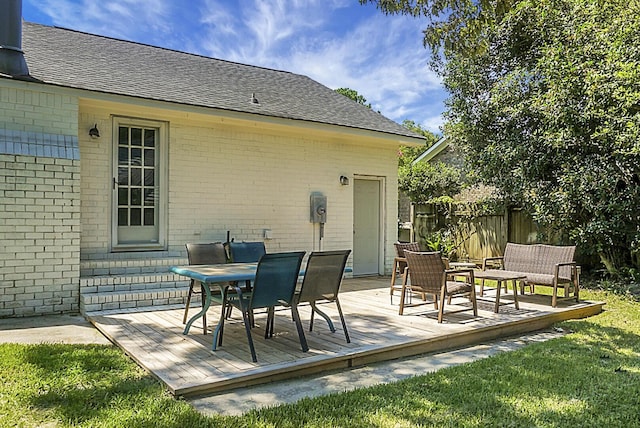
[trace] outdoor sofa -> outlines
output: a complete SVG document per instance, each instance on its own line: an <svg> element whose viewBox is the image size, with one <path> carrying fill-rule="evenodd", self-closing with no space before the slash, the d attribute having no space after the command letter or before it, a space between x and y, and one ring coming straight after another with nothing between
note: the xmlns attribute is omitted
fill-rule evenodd
<svg viewBox="0 0 640 428"><path fill-rule="evenodd" d="M535 293L535 286L553 287L551 306L556 308L558 299L558 289L562 288L564 292L562 298L574 298L579 302L579 269L574 260L576 246L560 246L540 244L527 245L523 244L507 243L503 256L485 258L483 262L483 270L488 270L497 263L501 269L516 276L525 276L525 279L520 280L520 293L524 294L525 287L529 287L531 293Z"/></svg>

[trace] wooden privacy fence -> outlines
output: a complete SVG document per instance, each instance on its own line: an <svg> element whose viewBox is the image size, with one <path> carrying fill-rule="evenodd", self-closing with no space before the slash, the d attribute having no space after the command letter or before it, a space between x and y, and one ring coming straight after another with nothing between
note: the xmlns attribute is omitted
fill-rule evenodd
<svg viewBox="0 0 640 428"><path fill-rule="evenodd" d="M438 206L434 204L416 204L413 208L412 222L413 226L413 240L420 242L423 248L428 249L427 241L433 241L434 236L444 233L452 242L455 252L451 255L453 259L480 261L485 257L502 255L507 242L522 243L537 243L537 228L530 216L520 209L516 208L503 209L501 212L471 217L470 206L461 204L449 204L445 206Z"/></svg>

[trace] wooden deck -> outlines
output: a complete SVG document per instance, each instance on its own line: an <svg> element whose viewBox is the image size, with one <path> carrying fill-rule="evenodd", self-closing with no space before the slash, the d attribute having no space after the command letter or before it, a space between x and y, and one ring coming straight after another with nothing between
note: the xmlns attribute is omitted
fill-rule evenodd
<svg viewBox="0 0 640 428"><path fill-rule="evenodd" d="M340 297L351 339L350 345L346 343L333 303L321 306L334 320L337 331L331 334L324 319L316 317L313 333L306 331L310 351L302 353L290 311L284 309L276 315L274 338L264 339L265 313L256 313L256 326L252 331L259 363L252 362L243 325L238 311L234 311L234 317L226 323L223 346L216 351L211 350L212 334L204 335L200 321L194 323L189 334L183 335L182 308L139 312L90 314L89 319L97 328L142 366L163 382L171 393L184 396L202 394L289 378L329 370L352 367L374 362L465 346L500 337L505 337L542 329L562 320L587 317L602 311L603 302L571 301L559 302L557 309L550 306L550 296L519 295L520 309L516 310L513 305L501 306L499 315L493 312L494 302L491 298L493 291L485 292L484 300L478 300L479 316L474 318L471 311L448 315L442 324L437 323L437 315L432 305L407 308L403 316L398 315L399 296L395 297L392 306L389 300L389 278L345 279ZM219 314L219 306L209 310L209 324L214 324ZM309 307L303 306L300 310L304 325L308 329ZM465 299L457 299L453 304L470 305ZM501 296L501 301L509 301L513 296Z"/></svg>

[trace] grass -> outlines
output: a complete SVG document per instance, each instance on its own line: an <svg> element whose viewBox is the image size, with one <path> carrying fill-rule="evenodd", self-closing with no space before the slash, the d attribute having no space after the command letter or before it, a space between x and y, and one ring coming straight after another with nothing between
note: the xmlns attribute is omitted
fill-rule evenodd
<svg viewBox="0 0 640 428"><path fill-rule="evenodd" d="M396 383L313 399L305 399L295 404L254 411L239 417L204 417L183 401L174 399L152 378L115 347L50 344L36 345L0 344L0 426L175 427L404 427L427 426L461 427L626 427L640 425L640 305L618 288L607 285L598 290L584 291L582 298L606 301L605 312L587 319L567 321L558 325L572 333L549 341Z"/></svg>

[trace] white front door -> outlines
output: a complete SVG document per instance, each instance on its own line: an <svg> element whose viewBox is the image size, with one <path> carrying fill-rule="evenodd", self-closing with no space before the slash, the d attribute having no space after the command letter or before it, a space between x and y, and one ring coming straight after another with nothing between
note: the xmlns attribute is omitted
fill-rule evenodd
<svg viewBox="0 0 640 428"><path fill-rule="evenodd" d="M139 249L160 249L164 247L164 232L163 228L166 187L163 183L162 167L164 163L166 142L166 123L122 118L115 118L114 123L114 158L113 213L112 238L114 250Z"/></svg>
<svg viewBox="0 0 640 428"><path fill-rule="evenodd" d="M364 179L354 179L354 205L353 246L353 275L376 275L380 273L380 248L381 206L380 202L381 198L381 182L376 179L372 180Z"/></svg>

